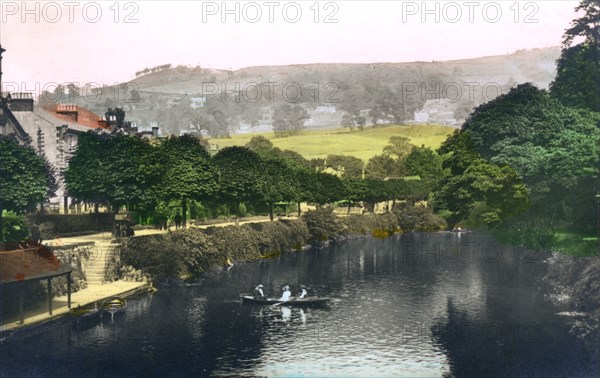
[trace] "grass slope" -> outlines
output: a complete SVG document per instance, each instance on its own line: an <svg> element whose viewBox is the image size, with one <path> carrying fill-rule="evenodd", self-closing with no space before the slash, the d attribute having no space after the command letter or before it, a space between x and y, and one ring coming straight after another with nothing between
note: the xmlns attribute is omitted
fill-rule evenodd
<svg viewBox="0 0 600 378"><path fill-rule="evenodd" d="M401 136L410 138L412 144L419 146L424 145L436 149L456 128L437 125L399 125L393 126L366 127L363 131L356 130L351 132L347 129L305 130L294 136L278 138L272 133L255 133L236 135L230 138L211 139L210 143L216 144L221 148L232 146L244 146L254 136L261 135L271 140L276 147L294 151L299 153L308 159L317 158L324 158L330 154L337 154L354 156L366 162L373 156L382 152L383 147L388 144L390 136Z"/></svg>

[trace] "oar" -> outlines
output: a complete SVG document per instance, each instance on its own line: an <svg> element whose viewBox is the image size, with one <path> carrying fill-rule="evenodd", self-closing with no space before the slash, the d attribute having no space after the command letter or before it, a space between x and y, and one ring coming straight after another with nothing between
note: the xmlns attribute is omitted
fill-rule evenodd
<svg viewBox="0 0 600 378"><path fill-rule="evenodd" d="M269 306L272 308L276 307L280 305L294 301L294 299L291 299L291 300L279 302L275 304Z"/></svg>

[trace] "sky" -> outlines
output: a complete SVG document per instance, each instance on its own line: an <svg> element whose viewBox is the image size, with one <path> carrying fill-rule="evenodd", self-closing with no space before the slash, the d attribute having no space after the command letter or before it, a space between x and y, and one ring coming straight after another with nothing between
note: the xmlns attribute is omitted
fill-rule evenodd
<svg viewBox="0 0 600 378"><path fill-rule="evenodd" d="M198 66L205 68L235 69L260 65L281 65L315 63L353 63L439 61L508 54L520 50L560 45L564 31L576 16L574 9L579 1L268 1L49 1L2 1L0 5L0 43L5 50L3 62L3 90L37 92L56 83L87 83L110 84L131 80L137 71L163 64Z"/></svg>

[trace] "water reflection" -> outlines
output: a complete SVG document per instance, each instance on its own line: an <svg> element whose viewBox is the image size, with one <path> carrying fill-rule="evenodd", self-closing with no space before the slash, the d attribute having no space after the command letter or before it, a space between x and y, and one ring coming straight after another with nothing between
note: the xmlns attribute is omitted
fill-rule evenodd
<svg viewBox="0 0 600 378"><path fill-rule="evenodd" d="M544 265L518 251L498 245L482 234L409 234L382 240L359 240L321 250L287 254L275 259L236 265L232 270L209 275L198 285L163 288L156 294L130 300L126 313L111 324L106 318L94 323L66 319L33 329L26 335L15 335L0 344L1 376L37 375L134 376L374 376L546 376L591 374L599 357L592 356L569 334L563 317L555 316L556 309L546 302L538 288ZM334 298L328 308L298 308L287 306L241 306L238 293L248 291L261 282L267 294L278 294L281 286L290 285L293 291L302 283L310 287L310 294Z"/></svg>

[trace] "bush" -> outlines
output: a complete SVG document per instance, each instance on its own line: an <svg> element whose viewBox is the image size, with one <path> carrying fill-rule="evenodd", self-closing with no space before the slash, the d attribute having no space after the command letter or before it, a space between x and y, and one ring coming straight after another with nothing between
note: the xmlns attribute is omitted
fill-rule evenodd
<svg viewBox="0 0 600 378"><path fill-rule="evenodd" d="M2 233L3 231L4 240L7 242L15 242L22 241L28 239L29 235L29 230L23 217L18 215L11 212L5 212L2 216L3 222Z"/></svg>
<svg viewBox="0 0 600 378"><path fill-rule="evenodd" d="M369 236L373 236L377 238L384 238L402 231L398 226L396 215L389 213L384 214L379 214L351 215L340 219L340 223L342 224L342 235L347 237L360 235Z"/></svg>
<svg viewBox="0 0 600 378"><path fill-rule="evenodd" d="M204 272L214 266L223 265L222 258L218 250L208 236L200 230L196 229L190 229L171 233L166 235L165 242L171 246L173 255L181 257L183 265L185 268L185 273L192 276L196 276Z"/></svg>
<svg viewBox="0 0 600 378"><path fill-rule="evenodd" d="M156 280L172 277L179 277L183 275L197 276L211 269L224 266L228 257L234 261L246 261L260 258L266 254L275 253L301 248L309 238L309 232L304 222L287 220L274 222L249 224L241 226L213 227L204 230L198 229L190 229L173 232L166 234L132 238L127 240L121 254L123 264L133 267L119 270L123 273L139 269Z"/></svg>
<svg viewBox="0 0 600 378"><path fill-rule="evenodd" d="M247 209L245 204L241 203L239 206L239 216L241 217L245 217L247 214Z"/></svg>
<svg viewBox="0 0 600 378"><path fill-rule="evenodd" d="M401 229L407 231L435 231L444 230L447 226L446 222L441 218L433 213L431 209L427 207L419 205L412 205L404 203L394 205L393 212L396 215L398 224Z"/></svg>
<svg viewBox="0 0 600 378"><path fill-rule="evenodd" d="M342 230L342 226L338 221L332 207L319 207L315 210L309 210L302 215L302 218L306 224L309 234L309 238L308 240L311 245L319 246L335 238Z"/></svg>
<svg viewBox="0 0 600 378"><path fill-rule="evenodd" d="M122 260L124 264L130 265L148 274L153 278L158 280L171 277L179 277L184 270L184 266L180 249L172 246L167 238L169 234L153 235L142 237L129 238L125 243L121 255Z"/></svg>

